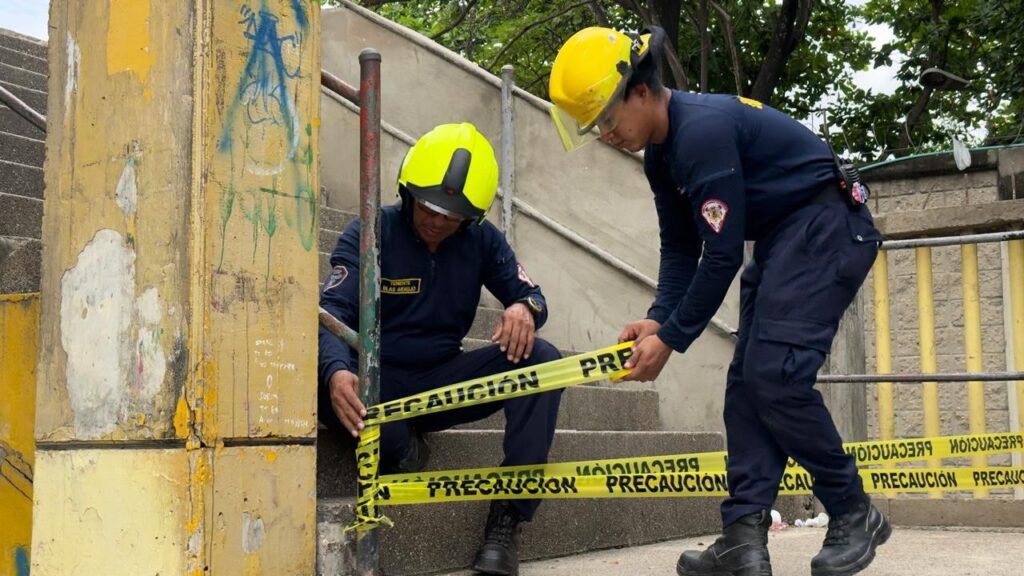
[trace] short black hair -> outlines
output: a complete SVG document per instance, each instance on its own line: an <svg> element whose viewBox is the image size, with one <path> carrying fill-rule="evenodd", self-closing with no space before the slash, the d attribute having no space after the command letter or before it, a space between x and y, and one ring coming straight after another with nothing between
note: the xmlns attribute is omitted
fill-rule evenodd
<svg viewBox="0 0 1024 576"><path fill-rule="evenodd" d="M661 91L664 86L661 73L660 64L661 54L657 53L651 53L641 60L627 82L624 99L628 99L630 93L635 86L643 85L647 86L650 91L657 93Z"/></svg>

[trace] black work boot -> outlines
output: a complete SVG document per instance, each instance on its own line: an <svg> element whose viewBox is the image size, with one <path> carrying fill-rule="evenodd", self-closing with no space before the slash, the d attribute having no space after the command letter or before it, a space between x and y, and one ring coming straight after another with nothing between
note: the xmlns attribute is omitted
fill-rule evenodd
<svg viewBox="0 0 1024 576"><path fill-rule="evenodd" d="M506 576L517 576L519 559L518 552L518 539L522 518L509 501L494 501L491 505L486 527L484 543L478 551L473 564L473 569L484 574Z"/></svg>
<svg viewBox="0 0 1024 576"><path fill-rule="evenodd" d="M686 551L680 557L677 564L677 575L682 576L772 576L770 560L767 544L767 533L772 521L768 509L763 511L745 516L724 528L723 533L710 547L703 551Z"/></svg>
<svg viewBox="0 0 1024 576"><path fill-rule="evenodd" d="M382 462L381 470L381 474L399 474L420 472L425 468L429 460L430 454L429 444L425 441L425 434L419 432L413 428L410 432L409 444L406 453L396 461Z"/></svg>
<svg viewBox="0 0 1024 576"><path fill-rule="evenodd" d="M812 576L847 576L860 572L874 560L876 547L886 542L891 534L892 530L888 520L866 499L849 512L829 519L828 528L821 551L811 561Z"/></svg>

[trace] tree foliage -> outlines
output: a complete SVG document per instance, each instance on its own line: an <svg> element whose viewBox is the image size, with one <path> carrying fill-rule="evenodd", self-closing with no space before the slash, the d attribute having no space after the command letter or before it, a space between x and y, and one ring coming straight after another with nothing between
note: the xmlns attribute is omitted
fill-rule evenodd
<svg viewBox="0 0 1024 576"><path fill-rule="evenodd" d="M841 0L770 0L763 2L736 0L361 0L357 3L435 40L496 74L504 64L516 65L517 85L545 99L551 64L562 42L585 26L602 25L630 31L654 24L666 29L671 46L663 68L667 85L687 90L740 94L764 101L800 119L809 120L838 149L863 160L948 147L952 134L972 143L1007 143L1017 136L1024 117L1024 55L1019 31L1024 30L1024 14L1018 0L869 0L861 6ZM922 69L938 67L972 80L966 91L933 91L917 83ZM855 72L895 64L899 85L893 94L881 94L855 82ZM887 25L894 39L875 49L864 24Z"/></svg>

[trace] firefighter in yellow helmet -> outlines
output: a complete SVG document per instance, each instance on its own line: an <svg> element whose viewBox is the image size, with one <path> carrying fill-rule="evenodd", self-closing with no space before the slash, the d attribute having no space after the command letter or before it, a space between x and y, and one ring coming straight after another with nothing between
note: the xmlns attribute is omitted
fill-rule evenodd
<svg viewBox="0 0 1024 576"><path fill-rule="evenodd" d="M832 518L822 549L811 562L812 576L847 576L866 568L891 531L888 521L867 499L853 458L843 451L842 440L814 384L842 316L877 256L879 235L866 204L867 190L854 171L841 164L826 144L799 122L758 101L733 95L687 93L663 88L658 67L664 42L660 29L634 35L605 28L588 28L573 35L562 47L553 64L549 89L557 132L568 150L600 135L604 142L633 152L644 151L644 170L654 194L661 239L658 294L644 319L627 324L619 341L635 340L628 379L653 381L661 372L673 352L685 353L715 315L744 259L744 241L754 241L753 259L742 275L740 327L734 359L727 376L724 417L727 434L729 496L722 505L723 535L708 550L683 552L676 567L680 576L771 576L767 542L770 513L789 456L814 476L814 492Z"/></svg>
<svg viewBox="0 0 1024 576"><path fill-rule="evenodd" d="M441 124L419 139L406 155L397 180L401 203L381 209L381 401L389 401L454 383L560 359L558 350L535 334L548 318L544 296L517 259L503 234L485 218L498 187L498 166L490 143L472 124ZM412 473L424 468L430 452L424 434L479 420L503 408L507 423L503 466L546 463L552 440L560 401L560 390L460 409L382 425L381 473ZM358 364L355 352L321 327L319 337L320 419L330 427L358 436L367 412L359 400ZM517 573L519 524L532 518L539 500L494 501L486 524L484 541L473 566L485 574L509 575ZM319 305L351 327L357 326L359 302L359 219L344 230L331 257L332 272L324 284ZM473 323L484 286L505 306L491 336L492 345L464 353L461 346Z"/></svg>

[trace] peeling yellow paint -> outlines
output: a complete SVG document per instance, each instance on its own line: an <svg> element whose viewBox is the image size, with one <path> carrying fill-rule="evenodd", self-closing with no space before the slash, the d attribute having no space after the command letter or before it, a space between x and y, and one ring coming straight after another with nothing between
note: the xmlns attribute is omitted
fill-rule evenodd
<svg viewBox="0 0 1024 576"><path fill-rule="evenodd" d="M6 574L5 568L13 565L17 554L27 554L31 543L33 480L35 459L33 433L35 408L36 368L39 328L39 294L19 294L15 295L0 295L0 508L3 512L0 524L0 573Z"/></svg>
<svg viewBox="0 0 1024 576"><path fill-rule="evenodd" d="M135 74L142 85L147 98L151 97L149 85L149 72L155 61L151 46L149 29L150 21L150 0L109 0L110 12L107 36L107 73L111 75L127 71Z"/></svg>
<svg viewBox="0 0 1024 576"><path fill-rule="evenodd" d="M278 456L276 452L273 450L268 449L265 454L265 459L266 457L267 461L272 463L277 460Z"/></svg>
<svg viewBox="0 0 1024 576"><path fill-rule="evenodd" d="M175 436L179 438L187 438L190 433L189 425L190 421L190 412L184 394L179 399L176 408L173 423L175 431Z"/></svg>
<svg viewBox="0 0 1024 576"><path fill-rule="evenodd" d="M137 576L141 574L185 574L187 509L181 504L188 499L188 463L186 451L173 449L135 450L76 450L40 451L37 456L36 500L45 505L37 509L33 529L32 576L68 576L73 574L115 576Z"/></svg>

